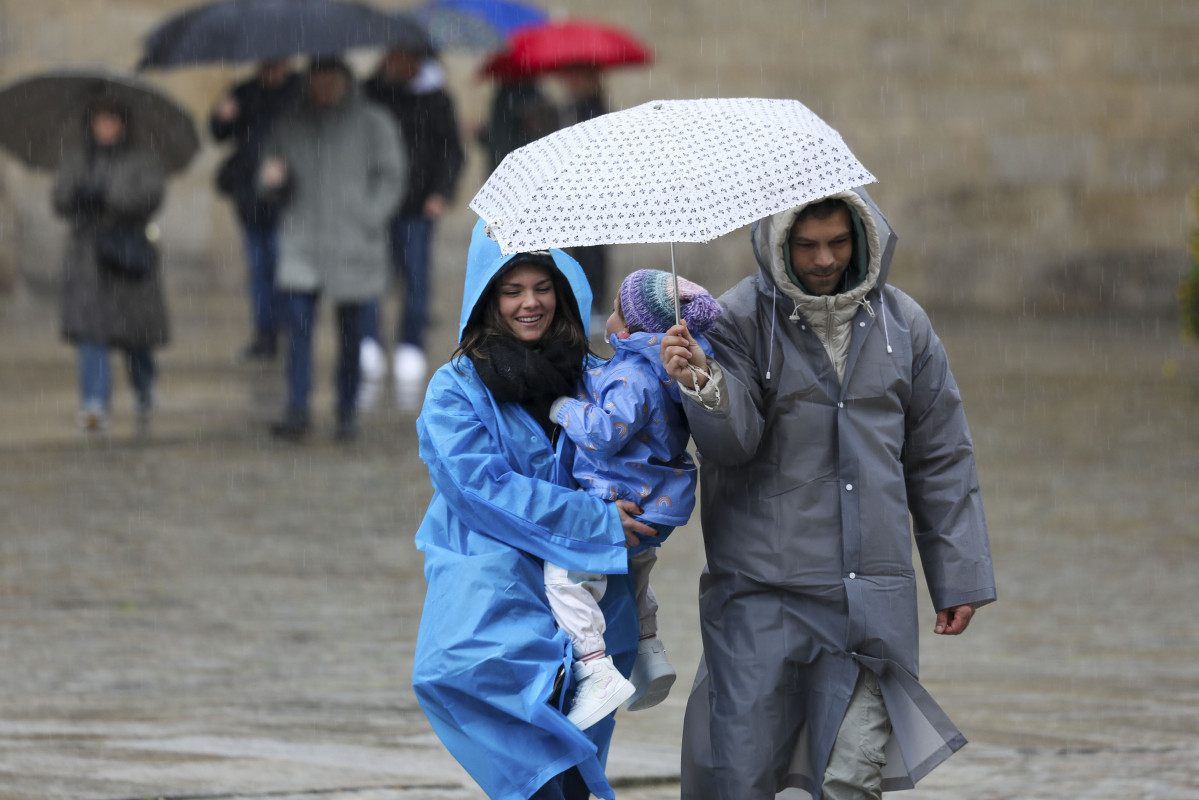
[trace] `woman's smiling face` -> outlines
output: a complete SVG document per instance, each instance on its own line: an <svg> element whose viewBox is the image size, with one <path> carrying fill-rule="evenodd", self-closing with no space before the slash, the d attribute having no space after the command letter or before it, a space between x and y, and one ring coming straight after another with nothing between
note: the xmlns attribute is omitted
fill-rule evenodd
<svg viewBox="0 0 1199 800"><path fill-rule="evenodd" d="M556 310L556 295L550 271L545 267L527 263L518 265L502 275L498 288L498 307L500 316L515 338L527 344L536 344L548 331Z"/></svg>

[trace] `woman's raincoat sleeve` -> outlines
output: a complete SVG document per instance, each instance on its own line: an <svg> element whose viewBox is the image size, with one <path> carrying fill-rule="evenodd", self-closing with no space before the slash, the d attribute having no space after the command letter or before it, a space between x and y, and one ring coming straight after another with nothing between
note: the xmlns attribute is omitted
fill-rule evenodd
<svg viewBox="0 0 1199 800"><path fill-rule="evenodd" d="M946 351L923 313L911 302L913 341L912 391L906 414L903 460L908 500L913 522L913 531L932 600L937 610L970 603L980 606L996 599L994 575L970 432L958 387L949 368Z"/></svg>
<svg viewBox="0 0 1199 800"><path fill-rule="evenodd" d="M574 489L567 469L554 463L554 456L541 430L529 424L500 441L492 432L499 423L497 412L489 398L471 398L441 373L431 382L430 396L418 421L421 456L428 466L431 481L463 528L481 533L509 546L573 570L610 574L627 573L627 552L617 507ZM533 462L543 459L559 478L555 483L537 476ZM529 446L519 447L521 437Z"/></svg>

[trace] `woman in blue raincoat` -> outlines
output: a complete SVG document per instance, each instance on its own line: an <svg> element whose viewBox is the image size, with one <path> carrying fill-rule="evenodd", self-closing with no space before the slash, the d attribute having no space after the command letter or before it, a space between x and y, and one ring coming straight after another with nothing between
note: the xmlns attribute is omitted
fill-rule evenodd
<svg viewBox="0 0 1199 800"><path fill-rule="evenodd" d="M638 628L626 548L654 530L630 517L641 510L631 501L608 503L578 490L570 474L573 449L550 420L549 405L560 395L573 394L583 370L594 364L586 337L592 296L579 264L560 250L503 257L481 222L475 226L469 250L457 352L431 379L417 424L421 457L427 463L435 492L415 539L425 556L426 597L416 645L413 684L419 701L439 738L491 799L614 797L603 769L614 724L610 718L582 732L562 713L571 688L571 644L555 625L543 588L543 562L547 559L571 569L611 575L602 606L607 620L609 651L621 672L628 675L637 650Z"/></svg>

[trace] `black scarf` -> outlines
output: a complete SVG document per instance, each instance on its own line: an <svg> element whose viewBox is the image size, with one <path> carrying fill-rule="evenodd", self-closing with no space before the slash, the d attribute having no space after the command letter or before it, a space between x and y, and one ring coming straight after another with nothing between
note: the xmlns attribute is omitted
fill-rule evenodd
<svg viewBox="0 0 1199 800"><path fill-rule="evenodd" d="M481 343L478 355L470 355L471 360L484 384L498 402L516 402L527 410L552 439L555 426L549 419L549 409L554 400L561 396L574 394L584 369L583 354L565 342L556 341L535 350L508 336L490 336Z"/></svg>

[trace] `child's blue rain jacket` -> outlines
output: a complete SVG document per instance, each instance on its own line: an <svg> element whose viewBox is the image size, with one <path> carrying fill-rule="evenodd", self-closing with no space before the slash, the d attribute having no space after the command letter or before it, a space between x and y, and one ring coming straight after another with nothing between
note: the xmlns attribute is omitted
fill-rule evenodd
<svg viewBox="0 0 1199 800"><path fill-rule="evenodd" d="M681 408L678 384L664 369L660 356L661 333L637 332L623 340L612 334L609 340L615 352L610 360L584 373L582 390L576 398L561 404L555 420L577 446L573 472L579 483L593 495L609 500L628 499L642 507L641 521L669 527L685 525L694 509L697 469L686 448L691 435ZM646 542L660 546L663 536ZM701 336L699 343L710 354L710 349Z"/></svg>

